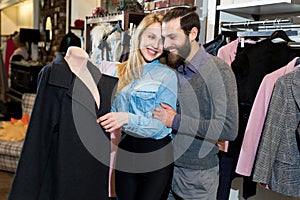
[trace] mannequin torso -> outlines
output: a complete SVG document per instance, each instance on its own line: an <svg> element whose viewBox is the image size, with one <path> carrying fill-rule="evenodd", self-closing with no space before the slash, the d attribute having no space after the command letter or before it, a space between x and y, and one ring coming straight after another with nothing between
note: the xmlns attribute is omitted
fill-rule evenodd
<svg viewBox="0 0 300 200"><path fill-rule="evenodd" d="M87 67L86 68L88 60L89 62L89 57L87 53L81 48L73 46L69 47L64 58L68 64L70 68L70 69L87 87L92 94L99 109L100 105L100 97L97 85L94 80Z"/></svg>

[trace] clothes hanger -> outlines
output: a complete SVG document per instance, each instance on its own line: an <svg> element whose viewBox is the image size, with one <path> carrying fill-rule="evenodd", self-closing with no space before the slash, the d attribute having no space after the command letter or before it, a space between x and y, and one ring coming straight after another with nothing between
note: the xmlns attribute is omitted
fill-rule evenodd
<svg viewBox="0 0 300 200"><path fill-rule="evenodd" d="M296 66L300 65L300 57L298 58L297 59L295 65Z"/></svg>
<svg viewBox="0 0 300 200"><path fill-rule="evenodd" d="M291 48L300 49L300 42L288 42L288 46Z"/></svg>
<svg viewBox="0 0 300 200"><path fill-rule="evenodd" d="M119 22L118 23L117 22L111 32L120 31L118 32L123 32L123 30ZM116 30L115 31L115 29L116 29Z"/></svg>
<svg viewBox="0 0 300 200"><path fill-rule="evenodd" d="M282 30L277 30L273 32L269 38L271 40L279 38L282 39L287 42L293 42L288 36L286 32Z"/></svg>
<svg viewBox="0 0 300 200"><path fill-rule="evenodd" d="M99 49L102 49L103 45L103 43L107 40L110 35L116 31L118 31L122 33L123 32L124 32L120 25L119 21L118 23L116 23L113 29L108 33L104 36L100 42L100 44L98 46Z"/></svg>

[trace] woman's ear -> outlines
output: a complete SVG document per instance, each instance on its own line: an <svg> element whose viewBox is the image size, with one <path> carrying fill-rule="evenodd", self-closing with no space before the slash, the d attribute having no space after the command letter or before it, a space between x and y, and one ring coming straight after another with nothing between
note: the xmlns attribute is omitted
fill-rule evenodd
<svg viewBox="0 0 300 200"><path fill-rule="evenodd" d="M191 41L194 41L196 38L198 34L198 28L194 27L193 27L190 32L189 37Z"/></svg>

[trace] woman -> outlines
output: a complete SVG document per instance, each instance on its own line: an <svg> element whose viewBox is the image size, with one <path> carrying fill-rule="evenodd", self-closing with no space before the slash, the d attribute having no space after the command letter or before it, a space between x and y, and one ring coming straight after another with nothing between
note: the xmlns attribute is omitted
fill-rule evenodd
<svg viewBox="0 0 300 200"><path fill-rule="evenodd" d="M11 83L11 79L10 81L11 75L11 62L26 60L30 59L29 58L29 56L25 43L21 41L20 37L20 33L17 33L13 38L13 42L16 48L11 56L9 61L8 78L8 84L10 87Z"/></svg>
<svg viewBox="0 0 300 200"><path fill-rule="evenodd" d="M99 118L98 121L104 129L108 132L121 135L120 128L122 129L122 135L117 154L116 163L116 192L118 200L160 200L167 199L171 183L173 166L172 161L171 130L165 126L159 120L153 119L152 115L155 107L159 106L159 103L164 102L175 108L177 95L177 79L174 71L162 64L158 60L163 55L163 47L161 33L161 25L162 15L149 14L140 23L131 40L131 52L127 61L118 65L115 73L119 79L117 94L113 102L111 112Z"/></svg>
<svg viewBox="0 0 300 200"><path fill-rule="evenodd" d="M13 41L16 48L10 58L10 61L15 61L28 60L29 56L28 51L26 47L26 44L20 40L20 33L18 33L13 37Z"/></svg>

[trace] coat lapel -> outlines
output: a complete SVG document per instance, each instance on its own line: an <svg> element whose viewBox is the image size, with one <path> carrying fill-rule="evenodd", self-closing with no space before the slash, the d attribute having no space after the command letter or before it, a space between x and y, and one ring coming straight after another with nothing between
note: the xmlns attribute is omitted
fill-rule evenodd
<svg viewBox="0 0 300 200"><path fill-rule="evenodd" d="M82 80L81 80L72 73L67 63L62 56L62 55L59 54L56 58L52 64L52 69L50 74L49 83L50 84L59 87L65 88L68 89L67 94L73 101L78 103L83 106L92 113L96 116L95 109L96 104L94 98L92 94L88 88ZM94 80L92 77L92 81L94 82ZM88 69L87 72L89 73Z"/></svg>

